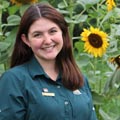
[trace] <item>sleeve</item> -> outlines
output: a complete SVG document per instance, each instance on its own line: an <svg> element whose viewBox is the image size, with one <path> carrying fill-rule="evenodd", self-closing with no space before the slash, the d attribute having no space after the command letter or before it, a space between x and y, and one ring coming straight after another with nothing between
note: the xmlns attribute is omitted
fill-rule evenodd
<svg viewBox="0 0 120 120"><path fill-rule="evenodd" d="M0 97L1 95L0 100L0 120L25 120L26 106L26 102L23 92L23 85L21 81L19 79L18 81L17 75L15 75L10 72L6 72L1 76L0 81Z"/></svg>
<svg viewBox="0 0 120 120"><path fill-rule="evenodd" d="M85 76L85 85L87 89L87 93L91 101L90 107L91 111L90 109L91 113L90 114L89 120L98 120L96 114L95 108L94 108L92 96L90 87L88 81L88 80Z"/></svg>

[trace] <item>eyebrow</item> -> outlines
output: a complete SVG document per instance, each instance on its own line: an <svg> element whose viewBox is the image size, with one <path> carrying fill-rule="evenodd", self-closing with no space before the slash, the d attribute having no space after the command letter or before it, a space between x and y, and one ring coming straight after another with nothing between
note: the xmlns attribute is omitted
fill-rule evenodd
<svg viewBox="0 0 120 120"><path fill-rule="evenodd" d="M42 33L42 31L38 30L34 31L33 30L32 34L37 33ZM59 29L57 27L53 27L49 29L47 30L49 31L53 29Z"/></svg>

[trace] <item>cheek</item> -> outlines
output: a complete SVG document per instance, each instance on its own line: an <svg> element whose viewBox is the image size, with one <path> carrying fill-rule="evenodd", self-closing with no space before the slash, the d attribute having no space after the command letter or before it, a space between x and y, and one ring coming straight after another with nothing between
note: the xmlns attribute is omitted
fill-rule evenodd
<svg viewBox="0 0 120 120"><path fill-rule="evenodd" d="M42 43L39 41L34 41L34 43L31 43L31 48L35 50L37 50L41 47Z"/></svg>
<svg viewBox="0 0 120 120"><path fill-rule="evenodd" d="M63 44L63 39L62 35L58 35L58 37L57 35L55 39L56 41L57 42L61 44Z"/></svg>

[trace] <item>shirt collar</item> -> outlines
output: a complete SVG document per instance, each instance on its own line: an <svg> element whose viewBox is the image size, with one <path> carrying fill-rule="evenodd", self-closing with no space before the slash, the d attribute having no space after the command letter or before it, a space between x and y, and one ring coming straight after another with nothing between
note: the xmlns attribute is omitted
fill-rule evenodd
<svg viewBox="0 0 120 120"><path fill-rule="evenodd" d="M33 78L39 75L45 75L46 77L46 75L42 67L35 57L33 56L30 60L27 65L28 65L28 70L30 74Z"/></svg>
<svg viewBox="0 0 120 120"><path fill-rule="evenodd" d="M37 76L42 76L43 75L47 78L49 78L44 71L42 67L35 57L33 56L27 64L28 68L28 70L30 74L32 77L33 78L35 78ZM59 82L61 83L61 73L59 73L59 74L56 82L60 83Z"/></svg>

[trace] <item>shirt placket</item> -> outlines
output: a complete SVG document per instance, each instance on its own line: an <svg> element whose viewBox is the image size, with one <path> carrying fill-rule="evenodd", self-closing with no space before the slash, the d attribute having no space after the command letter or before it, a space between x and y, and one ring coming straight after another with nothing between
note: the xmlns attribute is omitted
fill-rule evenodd
<svg viewBox="0 0 120 120"><path fill-rule="evenodd" d="M72 109L70 103L70 102L67 98L64 102L65 114L65 120L71 120L72 116Z"/></svg>
<svg viewBox="0 0 120 120"><path fill-rule="evenodd" d="M73 112L72 106L67 93L66 90L64 90L63 86L58 85L57 87L60 92L62 96L64 107L64 120L72 120L72 110Z"/></svg>

